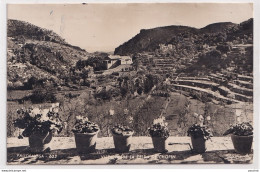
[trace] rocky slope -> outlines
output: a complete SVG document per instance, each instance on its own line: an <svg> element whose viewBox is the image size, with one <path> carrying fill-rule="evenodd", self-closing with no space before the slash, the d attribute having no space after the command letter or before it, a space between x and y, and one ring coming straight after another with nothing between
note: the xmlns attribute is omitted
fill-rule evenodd
<svg viewBox="0 0 260 172"><path fill-rule="evenodd" d="M195 28L188 27L182 26L169 26L165 27L161 27L152 29L142 29L139 34L138 34L134 37L122 45L115 49L115 54L119 54L121 55L128 54L145 51L153 51L157 48L159 44L165 43L170 41L174 36L184 32L195 32L199 31Z"/></svg>
<svg viewBox="0 0 260 172"><path fill-rule="evenodd" d="M37 80L44 80L47 82L51 82L59 84L68 77L70 72L71 66L75 65L76 62L81 59L86 59L88 54L86 51L78 47L69 44L62 38L57 34L52 31L38 27L29 23L21 21L15 20L8 20L7 33L7 45L8 81L8 88L19 89L25 86L30 78L37 78Z"/></svg>

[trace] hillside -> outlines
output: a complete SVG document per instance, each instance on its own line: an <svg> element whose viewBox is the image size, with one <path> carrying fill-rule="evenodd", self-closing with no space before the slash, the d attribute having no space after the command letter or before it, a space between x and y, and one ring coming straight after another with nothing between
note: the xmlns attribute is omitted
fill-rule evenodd
<svg viewBox="0 0 260 172"><path fill-rule="evenodd" d="M10 19L7 24L8 26L8 28L7 33L8 37L15 37L20 38L37 40L42 41L47 41L56 42L62 44L66 44L65 40L55 33L49 30L41 28L27 22L20 21L18 20L14 20Z"/></svg>
<svg viewBox="0 0 260 172"><path fill-rule="evenodd" d="M219 22L221 23L216 23L210 24L205 27L200 29L202 31L208 33L220 32L224 32L229 29L238 27L238 25L231 22Z"/></svg>
<svg viewBox="0 0 260 172"><path fill-rule="evenodd" d="M249 19L248 21L243 22L239 24L236 24L229 22L214 23L200 29L184 26L171 26L161 27L150 29L144 30L142 29L139 34L138 34L128 41L124 43L115 49L115 54L123 55L127 55L136 53L149 52L153 52L159 48L159 44L171 44L182 43L186 41L192 44L192 48L197 49L201 46L206 45L212 46L228 41L232 41L244 39L252 38L253 28L253 19Z"/></svg>
<svg viewBox="0 0 260 172"><path fill-rule="evenodd" d="M8 20L7 27L7 44L8 82L8 88L13 89L20 89L24 87L30 78L35 78L42 81L51 82L59 85L67 80L72 66L75 65L78 60L85 59L87 58L88 53L84 50L78 47L69 44L61 37L57 34L52 31L38 27L27 22L20 21L16 20Z"/></svg>
<svg viewBox="0 0 260 172"><path fill-rule="evenodd" d="M144 51L153 51L157 48L159 44L164 44L168 42L175 36L181 33L187 32L194 33L198 32L199 31L195 28L184 26L165 26L167 27L162 27L151 29L142 29L139 34L138 34L134 37L128 41L121 45L115 49L115 54L123 55L128 54L136 53Z"/></svg>
<svg viewBox="0 0 260 172"><path fill-rule="evenodd" d="M43 105L43 107L51 106L52 102L60 102L62 120L67 122L67 127L60 136L71 136L71 130L75 123L76 115L82 114L100 126L100 136L109 136L110 127L115 124L128 122L135 130L135 135L139 136L148 135L147 129L160 114L164 115L169 125L171 135L178 136L186 135L188 126L194 123L193 112L209 115L212 120L210 122L215 136L221 135L228 126L234 122L235 118L234 109L242 108L241 117L247 120L252 120L253 113L253 18L239 24L227 23L217 23L209 25L201 29L183 26L169 26L145 30L141 30L139 34L116 49L115 54L130 54L133 60L133 64L122 65L117 68L104 71L104 58L109 54L104 52L95 52L91 54L75 46L70 45L62 38L53 32L22 21L8 20L7 54L8 104L8 114L7 118L8 136L13 136L16 130L12 122L17 116L17 109L23 107ZM208 106L210 111L206 110Z"/></svg>

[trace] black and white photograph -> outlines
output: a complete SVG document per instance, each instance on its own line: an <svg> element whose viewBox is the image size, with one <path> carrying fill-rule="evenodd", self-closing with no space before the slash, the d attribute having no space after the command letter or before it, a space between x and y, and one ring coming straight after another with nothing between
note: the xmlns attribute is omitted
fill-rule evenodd
<svg viewBox="0 0 260 172"><path fill-rule="evenodd" d="M8 165L71 165L148 164L224 164L252 164L254 160L254 148L255 140L253 99L254 77L253 62L254 38L253 25L254 27L253 3L178 3L88 3L66 4L7 4L6 39L7 54L6 59L7 72L6 80L7 98L6 102L7 108L5 116L7 132L6 148Z"/></svg>

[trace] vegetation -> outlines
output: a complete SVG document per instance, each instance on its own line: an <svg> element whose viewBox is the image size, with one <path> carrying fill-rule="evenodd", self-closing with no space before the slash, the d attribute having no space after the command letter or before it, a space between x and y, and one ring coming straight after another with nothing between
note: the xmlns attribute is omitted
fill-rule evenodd
<svg viewBox="0 0 260 172"><path fill-rule="evenodd" d="M205 141L206 140L211 139L209 138L213 136L212 135L210 131L206 126L202 126L199 124L194 124L188 129L187 134L188 132L188 136L193 136L191 137L198 138L203 137Z"/></svg>
<svg viewBox="0 0 260 172"><path fill-rule="evenodd" d="M73 129L71 130L75 133L94 133L99 131L99 129L98 125L94 123L89 121L87 117L81 116L76 116L76 122Z"/></svg>
<svg viewBox="0 0 260 172"><path fill-rule="evenodd" d="M223 133L223 129L232 122L234 113L230 111L234 108L228 103L217 99L211 94L199 90L195 91L179 90L173 88L172 83L182 77L195 77L206 78L219 72L221 76L215 76L214 86L200 82L200 85L189 85L194 87L212 91L222 96L237 99L236 95L230 95L229 91L223 90L220 86L231 90L234 83L239 81L239 74L250 75L253 69L253 47L245 44L252 44L252 19L239 25L228 23L221 23L213 24L201 29L190 28L182 26L173 26L143 30L135 37L116 49L115 54L129 54L133 60L133 64L129 67L135 70L109 70L103 73L104 67L103 61L107 53L96 52L91 54L77 47L68 44L54 33L20 21L8 21L8 28L8 118L8 136L14 136L16 130L12 122L17 116L15 109L33 104L49 107L51 102L60 102L60 118L68 124L67 129L60 132L61 136L71 136L73 128L78 125L78 132L93 131L99 127L99 136L110 136L111 128L116 125L114 132L124 132L133 127L135 131L134 135L140 136L149 135L162 135L166 137L170 133L181 136L185 135L187 128L195 122L190 115L199 109L201 114L207 113L205 104L210 103L215 105L213 109L219 112L211 117L217 122L208 122L214 129L214 135L219 135ZM168 130L160 125L153 125L153 119L157 119L163 112L169 123ZM96 124L84 123L86 127L77 122L76 115L80 115ZM250 77L240 84L251 86ZM127 108L128 113L124 114ZM151 129L146 131L151 125ZM243 87L246 91L251 92Z"/></svg>
<svg viewBox="0 0 260 172"><path fill-rule="evenodd" d="M16 20L8 20L7 39L7 47L8 51L7 56L8 68L7 72L9 85L8 86L9 89L33 89L32 86L43 81L48 81L55 85L59 85L63 84L65 80L71 80L72 77L70 68L80 59L86 58L88 54L85 50L78 48L80 47L73 46L65 42L64 39L59 36L55 33L51 31L38 27L29 23ZM32 81L32 78L37 79Z"/></svg>
<svg viewBox="0 0 260 172"><path fill-rule="evenodd" d="M132 135L134 131L132 130L134 129L131 129L127 126L115 125L117 126L114 126L111 130L112 133L116 135L122 135L123 136Z"/></svg>
<svg viewBox="0 0 260 172"><path fill-rule="evenodd" d="M248 136L253 135L253 129L252 125L248 122L242 122L244 123L234 124L236 125L231 125L231 127L222 135L235 134L233 135L244 136Z"/></svg>
<svg viewBox="0 0 260 172"><path fill-rule="evenodd" d="M81 60L77 61L75 68L80 70L88 66L94 67L92 68L96 71L105 70L106 68L106 67L103 62L105 56L103 56L95 55L90 57L86 60Z"/></svg>
<svg viewBox="0 0 260 172"><path fill-rule="evenodd" d="M63 130L63 125L58 113L58 107L56 104L52 104L54 105L49 109L41 109L37 108L21 109L17 110L17 113L20 117L18 119L14 120L14 126L20 128L20 129L24 129L21 136L20 134L18 138L29 137L35 133L40 133L44 134L48 132L51 132L56 131L59 133Z"/></svg>
<svg viewBox="0 0 260 172"><path fill-rule="evenodd" d="M47 89L39 88L34 90L33 90L32 94L23 98L22 100L25 101L29 100L30 101L34 104L42 103L47 102L53 103L57 102L57 99L53 91Z"/></svg>
<svg viewBox="0 0 260 172"><path fill-rule="evenodd" d="M212 24L200 29L193 28L185 26L169 26L151 29L145 30L141 30L139 34L115 49L115 54L124 55L136 53L147 52L153 52L157 48L159 44L170 44L175 45L176 48L173 48L172 55L179 55L184 52L184 48L190 55L193 50L196 53L197 50L201 48L205 45L211 46L215 46L220 43L229 42L234 42L235 44L244 43L252 43L252 39L253 19L249 19L249 20L237 25L233 23L220 23ZM146 39L148 37L151 39Z"/></svg>
<svg viewBox="0 0 260 172"><path fill-rule="evenodd" d="M166 139L169 137L169 131L167 125L169 124L165 122L164 123L165 117L161 117L161 118L156 119L155 118L154 123L148 130L151 137L160 137Z"/></svg>

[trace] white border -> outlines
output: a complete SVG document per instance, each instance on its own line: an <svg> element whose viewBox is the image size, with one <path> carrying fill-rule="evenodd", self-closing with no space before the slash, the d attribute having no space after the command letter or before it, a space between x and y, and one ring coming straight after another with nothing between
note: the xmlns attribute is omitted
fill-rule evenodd
<svg viewBox="0 0 260 172"><path fill-rule="evenodd" d="M186 1L178 0L140 0L142 1L134 0L84 0L86 1L80 0L0 0L0 82L1 97L0 100L0 113L1 117L0 122L0 169L56 169L74 169L99 168L103 169L124 168L142 168L140 169L149 168L154 168L158 170L165 169L192 169L198 171L195 169L243 169L247 170L254 169L259 169L259 111L259 107L258 102L260 102L259 65L259 52L260 46L259 41L260 21L259 23L260 11L260 0L220 0L216 1L210 0L190 0ZM254 3L254 135L254 160L253 164L240 165L238 164L194 164L183 164L165 165L161 164L155 165L147 165L149 164L141 165L6 165L6 157L7 159L6 150L6 98L6 39L6 4L30 4L34 3L45 4L69 3L71 4L84 3L82 2L91 3L142 3L147 2L154 3L158 2L163 3L171 2L188 3L220 3L218 2L227 3L247 3L249 2Z"/></svg>

